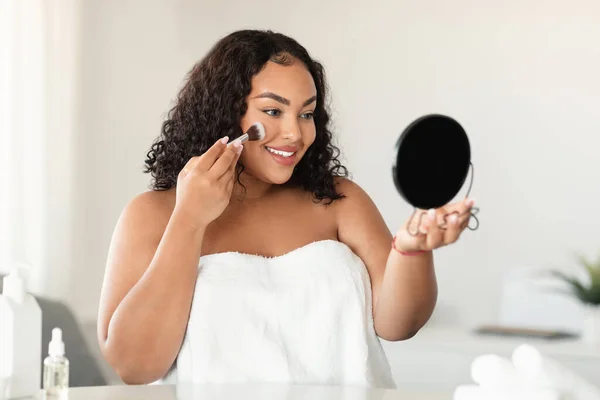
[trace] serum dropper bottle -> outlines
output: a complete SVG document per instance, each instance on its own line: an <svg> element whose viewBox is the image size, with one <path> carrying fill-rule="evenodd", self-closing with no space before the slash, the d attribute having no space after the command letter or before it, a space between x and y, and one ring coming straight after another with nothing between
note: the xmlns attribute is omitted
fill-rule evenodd
<svg viewBox="0 0 600 400"><path fill-rule="evenodd" d="M62 331L59 327L52 330L52 338L49 344L49 355L45 358L43 372L43 386L45 398L52 399L63 399L68 396L69 374L69 362L65 355L65 346L62 337Z"/></svg>

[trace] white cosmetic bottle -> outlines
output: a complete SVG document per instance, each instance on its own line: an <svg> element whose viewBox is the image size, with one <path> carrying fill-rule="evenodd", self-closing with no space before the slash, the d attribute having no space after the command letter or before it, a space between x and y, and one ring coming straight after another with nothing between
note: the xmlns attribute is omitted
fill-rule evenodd
<svg viewBox="0 0 600 400"><path fill-rule="evenodd" d="M59 327L52 330L52 338L49 344L49 354L44 361L43 384L44 394L47 399L59 399L67 397L69 382L69 362L65 355L65 347L62 338L62 331Z"/></svg>
<svg viewBox="0 0 600 400"><path fill-rule="evenodd" d="M41 309L35 298L26 291L25 281L21 274L20 266L14 266L10 274L3 279L3 292L0 299L0 377L3 381L4 393L0 393L6 399L14 399L37 396L40 390L41 374L40 362L42 358L42 320Z"/></svg>

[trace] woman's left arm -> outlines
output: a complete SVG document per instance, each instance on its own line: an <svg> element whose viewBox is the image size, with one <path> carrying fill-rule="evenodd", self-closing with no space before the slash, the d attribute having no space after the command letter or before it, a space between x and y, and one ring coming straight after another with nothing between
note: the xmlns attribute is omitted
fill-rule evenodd
<svg viewBox="0 0 600 400"><path fill-rule="evenodd" d="M413 336L422 328L432 315L437 299L437 287L432 250L455 242L468 223L472 201L465 201L444 207L435 211L431 210L421 219L415 217L412 223L418 225L419 235L413 236L408 233L408 220L394 237L371 198L357 185L349 180L340 180L338 188L346 197L339 202L337 210L338 230L338 238L352 249L365 263L371 280L374 324L377 335L383 339L391 341L405 340ZM451 216L446 230L438 229L438 223L443 221L445 214L456 212L459 216ZM418 227L411 225L411 233ZM392 241L395 236L394 247Z"/></svg>

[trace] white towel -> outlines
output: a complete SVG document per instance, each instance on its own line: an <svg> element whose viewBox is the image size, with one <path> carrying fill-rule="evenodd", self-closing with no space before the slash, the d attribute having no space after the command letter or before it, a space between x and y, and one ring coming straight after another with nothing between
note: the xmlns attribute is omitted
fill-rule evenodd
<svg viewBox="0 0 600 400"><path fill-rule="evenodd" d="M554 360L544 356L533 346L524 344L516 348L513 353L512 358L513 363L519 374L525 378L529 384L541 388L557 390L567 395L569 399L582 400L600 400L600 389Z"/></svg>
<svg viewBox="0 0 600 400"><path fill-rule="evenodd" d="M350 386L388 388L396 387L388 360L373 326L371 289L368 271L364 263L347 245L335 240L323 240L311 243L280 256L272 257L233 252L206 255L201 257L196 285L185 336L174 368L165 379L176 378L177 384L271 383Z"/></svg>
<svg viewBox="0 0 600 400"><path fill-rule="evenodd" d="M453 400L562 400L560 393L556 391L548 389L522 388L496 388L494 389L486 388L476 385L461 385L456 388L453 396Z"/></svg>
<svg viewBox="0 0 600 400"><path fill-rule="evenodd" d="M499 389L525 387L526 385L522 377L518 374L516 369L508 358L502 357L495 354L484 354L475 358L471 367L471 376L474 382L483 388L492 389Z"/></svg>

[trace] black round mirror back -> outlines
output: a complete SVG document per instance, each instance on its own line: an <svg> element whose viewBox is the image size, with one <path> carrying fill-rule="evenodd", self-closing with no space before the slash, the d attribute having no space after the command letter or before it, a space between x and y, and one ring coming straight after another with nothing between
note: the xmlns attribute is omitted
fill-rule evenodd
<svg viewBox="0 0 600 400"><path fill-rule="evenodd" d="M419 118L409 125L402 133L396 144L396 156L392 170L394 182L397 190L404 200L417 209L426 210L433 208L439 208L451 202L457 195L465 183L471 165L471 150L468 137L462 126L455 120L447 116L438 114L431 114ZM478 210L474 209L472 214Z"/></svg>
<svg viewBox="0 0 600 400"><path fill-rule="evenodd" d="M408 203L417 208L423 209L438 208L450 202L458 193L466 180L471 160L471 154L469 141L465 131L454 119L441 115L428 115L418 119L408 126L401 135L396 145L396 158L393 170L394 182L399 193Z"/></svg>

